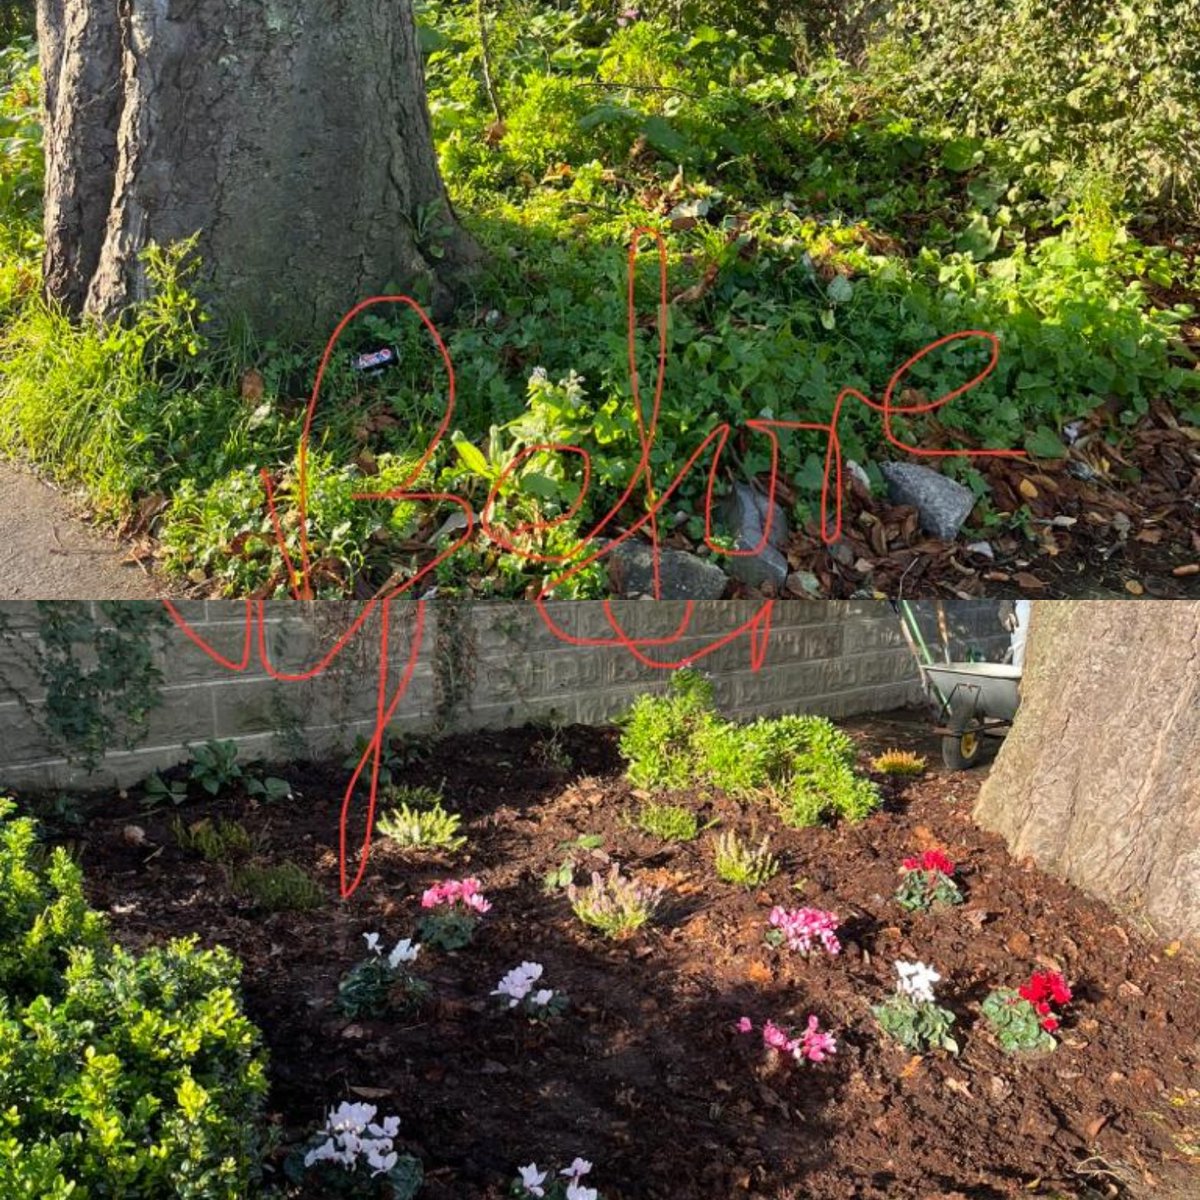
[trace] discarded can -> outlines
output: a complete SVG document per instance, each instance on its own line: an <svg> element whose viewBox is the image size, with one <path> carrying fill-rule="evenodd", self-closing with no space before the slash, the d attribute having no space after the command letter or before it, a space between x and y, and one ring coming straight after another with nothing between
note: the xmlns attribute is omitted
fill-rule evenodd
<svg viewBox="0 0 1200 1200"><path fill-rule="evenodd" d="M398 350L393 347L385 347L378 350L362 353L354 356L351 363L352 369L363 374L373 375L381 372L387 368L398 364L400 358Z"/></svg>

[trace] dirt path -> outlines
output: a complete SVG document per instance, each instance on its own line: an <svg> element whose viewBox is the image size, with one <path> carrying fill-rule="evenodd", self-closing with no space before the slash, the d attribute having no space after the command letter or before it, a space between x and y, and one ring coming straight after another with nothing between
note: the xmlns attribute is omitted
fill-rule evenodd
<svg viewBox="0 0 1200 1200"><path fill-rule="evenodd" d="M161 594L152 577L136 565L121 565L125 552L118 543L88 526L74 513L66 496L8 462L0 461L0 600L23 599L151 599Z"/></svg>

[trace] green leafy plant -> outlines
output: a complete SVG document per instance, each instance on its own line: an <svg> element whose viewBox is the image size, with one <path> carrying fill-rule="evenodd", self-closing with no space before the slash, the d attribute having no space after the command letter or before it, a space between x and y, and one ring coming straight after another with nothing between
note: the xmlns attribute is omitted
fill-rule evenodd
<svg viewBox="0 0 1200 1200"><path fill-rule="evenodd" d="M950 1032L956 1020L955 1014L937 1004L933 986L942 977L924 963L897 962L895 966L900 978L895 994L885 1002L871 1009L882 1030L906 1049L918 1053L934 1049L944 1049L956 1055L960 1048Z"/></svg>
<svg viewBox="0 0 1200 1200"><path fill-rule="evenodd" d="M1008 1053L1038 1053L1053 1050L1057 1047L1057 1040L1042 1027L1041 1020L1032 1004L1021 999L1015 989L998 989L987 996L981 1007L981 1013L1002 1048Z"/></svg>
<svg viewBox="0 0 1200 1200"><path fill-rule="evenodd" d="M458 834L461 818L459 814L447 812L439 804L430 808L412 808L402 803L398 808L390 809L381 815L378 822L379 831L401 847L445 850L451 852L461 849L467 842L466 837Z"/></svg>
<svg viewBox="0 0 1200 1200"><path fill-rule="evenodd" d="M143 808L152 809L157 808L165 804L176 806L183 804L188 798L188 786L184 780L165 780L158 772L154 772L144 782L142 804Z"/></svg>
<svg viewBox="0 0 1200 1200"><path fill-rule="evenodd" d="M189 778L212 796L216 796L236 782L243 778L243 770L238 761L237 743L233 740L219 740L211 739L201 746L190 749Z"/></svg>
<svg viewBox="0 0 1200 1200"><path fill-rule="evenodd" d="M290 860L276 865L247 864L234 870L230 880L233 890L267 911L300 911L318 908L325 902L322 887L302 868Z"/></svg>
<svg viewBox="0 0 1200 1200"><path fill-rule="evenodd" d="M761 886L771 879L779 870L778 860L770 853L770 839L765 835L757 846L742 841L734 831L730 830L718 836L714 842L714 867L719 878L726 882L748 888Z"/></svg>
<svg viewBox="0 0 1200 1200"><path fill-rule="evenodd" d="M244 780L245 791L249 796L263 800L269 803L276 803L294 798L291 784L283 778L268 775L260 777L257 775L247 774Z"/></svg>
<svg viewBox="0 0 1200 1200"><path fill-rule="evenodd" d="M421 948L407 939L399 942L387 956L379 948L379 934L364 934L370 953L341 978L338 986L337 1007L348 1017L368 1016L377 1017L390 1013L406 1014L417 1010L429 995L429 985L408 970Z"/></svg>
<svg viewBox="0 0 1200 1200"><path fill-rule="evenodd" d="M664 841L691 841L699 834L699 822L695 814L682 806L664 804L656 802L648 802L641 807L636 817L636 825L645 832Z"/></svg>
<svg viewBox="0 0 1200 1200"><path fill-rule="evenodd" d="M652 919L659 907L663 896L663 888L642 885L621 873L618 864L613 863L605 876L595 871L588 886L578 887L572 882L567 887L567 897L575 914L584 924L596 929L609 938L617 939L629 936Z"/></svg>
<svg viewBox="0 0 1200 1200"><path fill-rule="evenodd" d="M558 867L547 872L543 877L543 890L549 893L572 885L581 857L598 851L603 858L608 859L601 850L604 840L602 835L590 834L582 834L573 840L560 842L558 849L568 852Z"/></svg>

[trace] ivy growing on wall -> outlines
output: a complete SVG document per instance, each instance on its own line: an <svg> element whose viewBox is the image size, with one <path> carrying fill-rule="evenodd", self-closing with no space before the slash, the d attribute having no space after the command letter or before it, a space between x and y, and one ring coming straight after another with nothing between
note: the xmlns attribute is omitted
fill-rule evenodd
<svg viewBox="0 0 1200 1200"><path fill-rule="evenodd" d="M0 659L0 685L19 701L27 716L68 761L93 771L108 750L119 745L130 750L145 735L150 715L159 702L162 677L156 655L170 624L164 609L158 602L102 601L95 602L43 601L36 603L37 623L33 635L16 627L7 613L0 609L0 641L5 649ZM36 701L29 695L31 679L45 695Z"/></svg>

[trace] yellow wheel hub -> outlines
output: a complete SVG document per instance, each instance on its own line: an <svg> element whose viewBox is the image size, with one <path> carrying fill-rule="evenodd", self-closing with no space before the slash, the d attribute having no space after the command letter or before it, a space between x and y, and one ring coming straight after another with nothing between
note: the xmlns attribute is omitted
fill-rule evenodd
<svg viewBox="0 0 1200 1200"><path fill-rule="evenodd" d="M973 732L966 732L961 735L960 744L960 751L964 758L972 758L975 754L978 748L978 736Z"/></svg>

